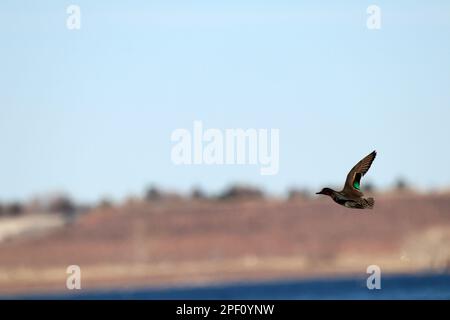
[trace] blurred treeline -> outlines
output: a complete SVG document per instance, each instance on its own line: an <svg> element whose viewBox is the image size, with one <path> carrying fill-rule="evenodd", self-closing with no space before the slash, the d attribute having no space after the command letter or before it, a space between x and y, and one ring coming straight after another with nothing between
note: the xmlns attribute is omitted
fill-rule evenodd
<svg viewBox="0 0 450 320"><path fill-rule="evenodd" d="M223 201L246 200L252 200L272 198L270 194L266 193L263 189L254 186L243 184L233 184L217 194L212 194L205 192L201 187L194 187L189 194L183 194L176 192L168 191L153 185L147 188L141 196L131 196L125 199L125 203L144 201L159 203L178 201ZM83 204L75 202L69 195L62 193L55 193L42 196L37 196L29 201L23 202L16 201L12 202L0 202L0 216L16 216L24 214L41 213L49 213L60 214L71 216L86 212L96 208L105 208L120 205L120 203L115 203L112 199L104 198L94 204ZM306 188L294 188L289 189L283 198L288 201L305 200L311 199L316 192ZM402 192L414 190L404 179L398 179L395 183L393 189ZM366 193L375 193L378 191L372 182L365 182L363 190Z"/></svg>

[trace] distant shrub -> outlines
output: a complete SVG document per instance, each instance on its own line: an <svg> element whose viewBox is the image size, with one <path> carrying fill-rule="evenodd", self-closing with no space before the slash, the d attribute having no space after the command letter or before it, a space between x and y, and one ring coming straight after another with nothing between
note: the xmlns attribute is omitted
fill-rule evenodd
<svg viewBox="0 0 450 320"><path fill-rule="evenodd" d="M152 186L146 191L145 196L145 200L150 201L154 201L161 200L163 196L163 194L161 190L154 186Z"/></svg>
<svg viewBox="0 0 450 320"><path fill-rule="evenodd" d="M113 207L113 203L110 199L106 198L103 199L99 201L101 202L99 202L97 207L104 209L108 209Z"/></svg>
<svg viewBox="0 0 450 320"><path fill-rule="evenodd" d="M257 188L248 186L247 186L236 185L231 187L226 190L221 194L220 194L218 198L222 200L246 199L260 199L264 198L264 192Z"/></svg>
<svg viewBox="0 0 450 320"><path fill-rule="evenodd" d="M402 178L398 178L395 184L395 189L399 191L404 191L410 189L410 187L408 183Z"/></svg>
<svg viewBox="0 0 450 320"><path fill-rule="evenodd" d="M304 199L302 200L311 198L311 193L309 190L305 189L297 189L293 188L295 189L290 189L288 192L288 200L302 199Z"/></svg>
<svg viewBox="0 0 450 320"><path fill-rule="evenodd" d="M16 216L24 212L23 207L20 203L16 202L6 206L4 209L5 215Z"/></svg>
<svg viewBox="0 0 450 320"><path fill-rule="evenodd" d="M175 191L168 191L162 190L154 186L150 186L145 193L144 199L149 202L171 203L176 202L182 201L184 200L184 196Z"/></svg>
<svg viewBox="0 0 450 320"><path fill-rule="evenodd" d="M74 213L75 211L75 205L70 198L62 195L58 195L60 196L55 196L51 199L49 201L48 208L49 212L53 213L70 214Z"/></svg>
<svg viewBox="0 0 450 320"><path fill-rule="evenodd" d="M194 188L191 193L191 197L192 199L201 200L206 199L207 197L203 190L202 190L199 188Z"/></svg>

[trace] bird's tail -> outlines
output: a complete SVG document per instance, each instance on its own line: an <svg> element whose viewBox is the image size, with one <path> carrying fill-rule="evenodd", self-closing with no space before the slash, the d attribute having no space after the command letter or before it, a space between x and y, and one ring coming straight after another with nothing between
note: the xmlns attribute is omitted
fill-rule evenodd
<svg viewBox="0 0 450 320"><path fill-rule="evenodd" d="M373 198L366 198L365 200L366 204L366 208L371 209L375 208L374 207L375 201Z"/></svg>

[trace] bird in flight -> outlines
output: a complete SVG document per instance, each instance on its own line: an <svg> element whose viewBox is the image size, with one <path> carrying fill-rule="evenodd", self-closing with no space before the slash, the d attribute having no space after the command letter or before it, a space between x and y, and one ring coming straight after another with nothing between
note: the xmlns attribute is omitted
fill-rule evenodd
<svg viewBox="0 0 450 320"><path fill-rule="evenodd" d="M363 198L364 194L360 191L361 183L361 179L369 170L377 154L376 151L374 151L368 155L356 164L350 171L347 176L343 191L336 191L330 188L324 188L316 194L321 194L329 196L337 203L348 208L361 209L373 209L375 202L373 198Z"/></svg>

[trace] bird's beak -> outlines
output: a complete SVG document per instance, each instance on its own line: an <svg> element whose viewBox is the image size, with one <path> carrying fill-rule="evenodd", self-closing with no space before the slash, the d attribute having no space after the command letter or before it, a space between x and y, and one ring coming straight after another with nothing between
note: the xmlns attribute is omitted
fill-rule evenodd
<svg viewBox="0 0 450 320"><path fill-rule="evenodd" d="M315 194L322 194L322 192L318 192Z"/></svg>

